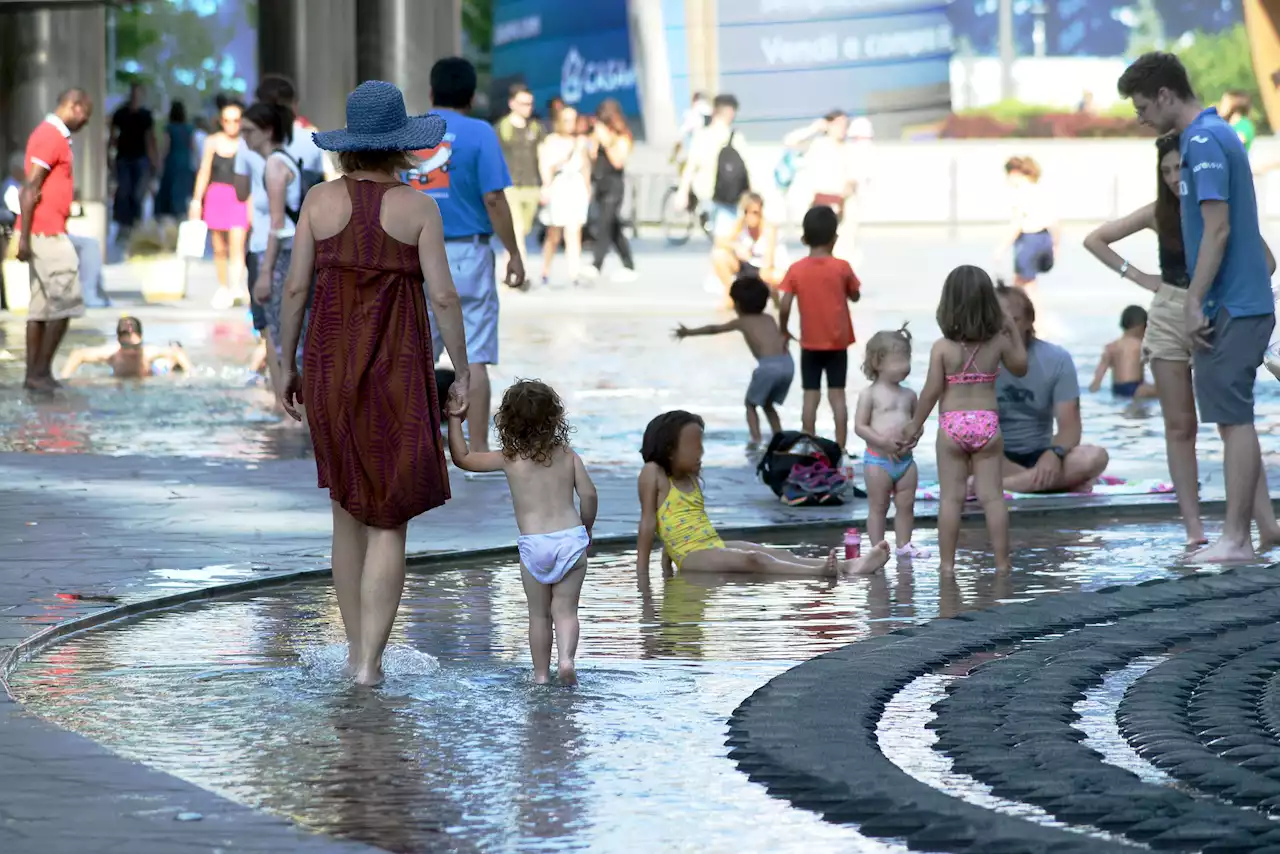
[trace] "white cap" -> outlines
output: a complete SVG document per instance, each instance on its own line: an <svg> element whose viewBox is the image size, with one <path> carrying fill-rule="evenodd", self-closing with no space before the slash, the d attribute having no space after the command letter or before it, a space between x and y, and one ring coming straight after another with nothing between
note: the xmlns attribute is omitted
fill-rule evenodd
<svg viewBox="0 0 1280 854"><path fill-rule="evenodd" d="M855 139L871 139L874 135L872 123L866 116L857 116L850 121L847 137Z"/></svg>

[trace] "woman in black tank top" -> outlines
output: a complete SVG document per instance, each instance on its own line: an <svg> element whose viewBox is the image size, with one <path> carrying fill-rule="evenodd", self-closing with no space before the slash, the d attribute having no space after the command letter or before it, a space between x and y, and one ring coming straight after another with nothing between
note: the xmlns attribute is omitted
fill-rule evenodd
<svg viewBox="0 0 1280 854"><path fill-rule="evenodd" d="M622 209L625 193L625 166L632 150L632 137L618 102L609 98L599 106L591 142L593 196L596 203L598 215L592 234L594 242L593 262L597 275L601 270L610 247L615 247L624 269L614 276L619 281L634 281L634 262L628 240L623 230Z"/></svg>
<svg viewBox="0 0 1280 854"><path fill-rule="evenodd" d="M1185 308L1190 277L1181 232L1180 186L1181 176L1180 136L1176 133L1157 139L1158 179L1156 200L1121 218L1101 225L1084 240L1085 248L1117 274L1154 293L1148 314L1143 350L1151 365L1164 420L1168 466L1186 531L1189 548L1207 543L1199 513L1198 472L1194 440L1198 428L1192 380L1192 345L1186 333ZM1160 272L1159 276L1143 272L1119 255L1111 245L1146 228L1156 232ZM1280 538L1280 529L1266 493L1266 477L1259 481L1260 496L1254 507L1263 542Z"/></svg>

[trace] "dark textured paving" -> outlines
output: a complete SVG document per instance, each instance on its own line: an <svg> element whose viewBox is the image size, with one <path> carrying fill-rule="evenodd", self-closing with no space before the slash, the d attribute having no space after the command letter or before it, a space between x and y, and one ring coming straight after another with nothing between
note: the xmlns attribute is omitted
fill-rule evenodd
<svg viewBox="0 0 1280 854"><path fill-rule="evenodd" d="M840 823L853 822L868 836L905 837L916 849L961 852L1117 851L1133 849L1098 833L1165 851L1258 852L1280 845L1280 824L1266 815L1280 810L1280 682L1280 575L1273 569L1255 569L1047 598L932 623L858 643L796 667L757 691L732 716L729 741L741 769L776 795ZM993 650L935 706L936 749L951 758L953 770L987 784L998 797L1037 806L1070 828L1049 827L968 803L911 778L879 751L875 728L888 700L916 677ZM1117 712L1121 731L1135 749L1181 782L1179 787L1148 783L1085 745L1073 706L1112 672L1141 657L1161 653L1173 656L1134 683Z"/></svg>

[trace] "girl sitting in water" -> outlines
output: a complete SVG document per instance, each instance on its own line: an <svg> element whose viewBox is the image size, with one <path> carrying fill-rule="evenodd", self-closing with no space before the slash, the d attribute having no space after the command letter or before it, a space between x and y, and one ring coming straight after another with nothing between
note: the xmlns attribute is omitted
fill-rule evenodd
<svg viewBox="0 0 1280 854"><path fill-rule="evenodd" d="M937 436L937 461L941 499L938 518L940 571L951 572L954 568L961 514L966 500L968 478L972 474L976 493L983 507L998 570L1011 569L1007 507L1002 486L1003 443L998 414L995 384L1002 363L1015 377L1027 374L1028 358L1023 339L1000 306L995 288L986 271L966 264L953 270L945 281L935 318L944 336L933 345L927 378L912 420L903 427L903 450L915 445L933 408L941 402L940 427Z"/></svg>
<svg viewBox="0 0 1280 854"><path fill-rule="evenodd" d="M890 553L887 542L881 542L855 560L839 560L834 549L823 559L805 559L786 551L748 542L722 540L708 519L700 486L704 422L695 414L678 410L661 414L648 423L640 451L645 464L639 477L641 516L637 542L637 570L647 573L655 532L664 544L663 569L669 571L671 561L683 572L745 572L802 575L869 574L884 566Z"/></svg>
<svg viewBox="0 0 1280 854"><path fill-rule="evenodd" d="M142 325L136 317L124 316L117 323L117 344L91 348L78 348L72 351L62 370L62 378L70 378L84 364L108 364L115 378L138 378L167 373L176 369L190 374L192 366L183 348L176 344L166 347L144 346L142 342Z"/></svg>
<svg viewBox="0 0 1280 854"><path fill-rule="evenodd" d="M520 380L508 389L494 418L502 451L470 453L459 415L450 414L448 426L450 455L460 470L475 472L505 472L520 533L517 542L529 614L529 641L534 667L534 683L543 685L549 681L553 623L558 655L559 684L570 685L577 683L574 659L579 638L578 603L587 565L587 555L598 506L597 492L580 457L570 448L564 406L554 390L537 380ZM575 491L581 508L574 508Z"/></svg>

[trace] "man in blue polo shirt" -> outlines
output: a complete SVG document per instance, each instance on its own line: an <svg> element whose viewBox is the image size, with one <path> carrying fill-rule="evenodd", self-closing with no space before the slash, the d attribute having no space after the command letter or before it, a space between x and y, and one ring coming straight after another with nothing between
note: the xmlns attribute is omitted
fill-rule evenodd
<svg viewBox="0 0 1280 854"><path fill-rule="evenodd" d="M1126 70L1117 83L1120 94L1132 100L1139 120L1161 133L1181 133L1181 218L1188 269L1193 271L1186 302L1186 332L1195 349L1193 367L1196 399L1202 421L1217 424L1223 440L1227 506L1221 539L1193 556L1198 562L1243 562L1255 558L1250 529L1255 501L1268 501L1254 417L1254 383L1275 324L1275 309L1264 242L1261 237L1251 168L1241 140L1212 107L1204 110L1192 91L1185 68L1173 54L1154 52L1143 55Z"/></svg>
<svg viewBox="0 0 1280 854"><path fill-rule="evenodd" d="M466 116L472 105L477 85L476 69L466 59L455 57L439 60L430 73L432 104L448 124L445 138L437 148L417 153L422 163L406 177L406 182L435 198L442 216L446 250L462 309L471 373L471 396L467 419L471 451L482 452L489 450L490 386L487 367L498 362L499 303L496 280L495 255L490 241L496 235L510 255L504 282L513 288L524 287L525 273L505 192L512 183L498 137L489 123ZM436 355L444 352L432 321Z"/></svg>

